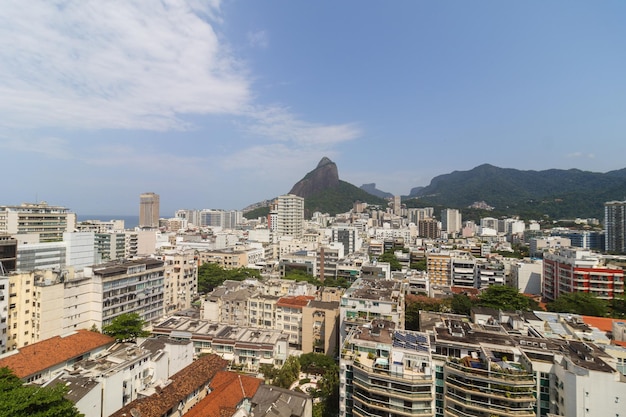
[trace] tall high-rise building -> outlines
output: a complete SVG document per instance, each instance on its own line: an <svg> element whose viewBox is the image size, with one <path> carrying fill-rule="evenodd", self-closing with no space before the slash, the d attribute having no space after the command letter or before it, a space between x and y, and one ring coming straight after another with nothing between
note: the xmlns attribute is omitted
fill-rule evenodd
<svg viewBox="0 0 626 417"><path fill-rule="evenodd" d="M611 201L605 203L605 248L607 252L622 253L626 253L626 201Z"/></svg>
<svg viewBox="0 0 626 417"><path fill-rule="evenodd" d="M159 195L152 192L142 193L140 196L140 202L139 225L142 228L157 228L159 225L159 212L160 202Z"/></svg>
<svg viewBox="0 0 626 417"><path fill-rule="evenodd" d="M304 222L304 198L291 194L278 196L277 207L277 234L280 236L292 236L296 238L301 238L303 234Z"/></svg>
<svg viewBox="0 0 626 417"><path fill-rule="evenodd" d="M462 225L462 217L460 212L456 209L442 209L441 215L442 231L446 232L453 235L457 234L461 231Z"/></svg>

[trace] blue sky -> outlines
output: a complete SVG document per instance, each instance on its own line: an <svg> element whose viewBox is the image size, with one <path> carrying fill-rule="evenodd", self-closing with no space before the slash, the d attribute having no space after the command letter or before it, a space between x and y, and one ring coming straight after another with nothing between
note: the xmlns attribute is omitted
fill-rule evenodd
<svg viewBox="0 0 626 417"><path fill-rule="evenodd" d="M375 181L378 188L395 194L408 194L412 187L428 184L435 176L488 163L505 168L536 170L556 168L605 172L626 167L626 3L621 1L392 1L277 1L208 0L31 1L7 0L0 14L0 157L4 176L0 205L42 200L69 207L79 214L131 215L138 213L139 193L151 191L161 195L161 215L168 218L178 208L238 208L285 193L326 155L337 163L340 178L358 186Z"/></svg>

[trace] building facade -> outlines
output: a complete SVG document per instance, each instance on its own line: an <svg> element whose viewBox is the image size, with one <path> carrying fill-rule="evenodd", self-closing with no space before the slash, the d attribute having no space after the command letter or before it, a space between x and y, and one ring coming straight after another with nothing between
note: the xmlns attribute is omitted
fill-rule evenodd
<svg viewBox="0 0 626 417"><path fill-rule="evenodd" d="M573 292L586 292L605 300L611 300L624 294L624 270L620 267L607 265L601 256L590 251L577 248L563 248L554 253L545 253L543 261L543 298L547 301L556 300L560 295Z"/></svg>
<svg viewBox="0 0 626 417"><path fill-rule="evenodd" d="M158 228L159 222L160 199L159 195L152 192L149 192L140 194L139 226L142 228Z"/></svg>
<svg viewBox="0 0 626 417"><path fill-rule="evenodd" d="M15 235L18 234L33 234L38 236L39 242L47 242L62 241L64 232L70 232L74 230L76 226L76 217L75 213L71 213L68 208L59 206L52 206L45 202L39 203L24 203L18 206L0 206L0 233Z"/></svg>
<svg viewBox="0 0 626 417"><path fill-rule="evenodd" d="M607 252L616 253L626 253L626 201L611 201L605 203L605 247Z"/></svg>
<svg viewBox="0 0 626 417"><path fill-rule="evenodd" d="M304 225L304 198L291 194L287 194L278 197L277 203L276 232L278 236L291 236L295 238L302 238Z"/></svg>

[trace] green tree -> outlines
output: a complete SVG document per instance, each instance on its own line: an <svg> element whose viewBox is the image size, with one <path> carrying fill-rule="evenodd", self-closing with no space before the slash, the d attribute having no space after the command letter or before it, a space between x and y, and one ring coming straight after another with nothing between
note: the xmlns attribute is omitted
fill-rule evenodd
<svg viewBox="0 0 626 417"><path fill-rule="evenodd" d="M424 258L422 259L421 259L411 262L410 267L412 269L414 269L420 271L426 271L427 269L427 262L425 258Z"/></svg>
<svg viewBox="0 0 626 417"><path fill-rule="evenodd" d="M610 308L611 316L615 318L626 318L626 295L622 295L620 296L616 296L611 302Z"/></svg>
<svg viewBox="0 0 626 417"><path fill-rule="evenodd" d="M405 307L405 328L408 330L419 330L419 311L450 312L450 303L451 299L439 299L423 296L408 295L406 298Z"/></svg>
<svg viewBox="0 0 626 417"><path fill-rule="evenodd" d="M469 297L465 294L455 294L451 300L451 309L453 313L467 315L471 315L471 308L474 306L475 302L472 298Z"/></svg>
<svg viewBox="0 0 626 417"><path fill-rule="evenodd" d="M150 332L144 330L145 323L137 313L125 313L114 318L109 325L103 327L103 333L112 337L119 341L134 341L139 337L146 337L150 335Z"/></svg>
<svg viewBox="0 0 626 417"><path fill-rule="evenodd" d="M308 373L316 373L320 374L328 370L333 368L336 364L333 358L325 354L319 353L312 353L301 354L299 357L300 366L302 371Z"/></svg>
<svg viewBox="0 0 626 417"><path fill-rule="evenodd" d="M486 307L508 311L525 310L537 309L538 307L537 303L530 298L520 294L518 289L513 287L497 285L492 285L480 294L478 304L479 306Z"/></svg>
<svg viewBox="0 0 626 417"><path fill-rule="evenodd" d="M202 293L209 293L216 287L220 285L227 280L231 280L242 281L248 278L260 278L260 272L257 270L248 268L226 269L215 263L203 263L198 269L198 291Z"/></svg>
<svg viewBox="0 0 626 417"><path fill-rule="evenodd" d="M272 383L273 385L288 389L289 389L291 385L299 379L300 369L300 362L296 356L289 356L275 377Z"/></svg>
<svg viewBox="0 0 626 417"><path fill-rule="evenodd" d="M567 293L562 295L552 302L547 305L548 310L553 312L570 313L593 316L603 317L607 315L608 310L608 306L606 302L588 293L580 292L575 292L571 293Z"/></svg>
<svg viewBox="0 0 626 417"><path fill-rule="evenodd" d="M60 384L50 387L43 387L28 385L24 385L21 380L14 375L9 368L0 368L0 417L83 417L72 402L64 397L68 389L64 385Z"/></svg>
<svg viewBox="0 0 626 417"><path fill-rule="evenodd" d="M382 255L378 257L378 261L381 262L388 262L392 271L397 271L401 270L402 267L399 261L395 255L393 250L386 250Z"/></svg>

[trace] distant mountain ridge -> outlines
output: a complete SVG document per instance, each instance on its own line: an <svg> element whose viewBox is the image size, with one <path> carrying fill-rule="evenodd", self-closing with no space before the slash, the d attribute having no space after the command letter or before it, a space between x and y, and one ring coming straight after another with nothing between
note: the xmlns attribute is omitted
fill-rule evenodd
<svg viewBox="0 0 626 417"><path fill-rule="evenodd" d="M368 184L364 184L359 187L359 188L368 193L378 197L381 198L387 199L388 198L393 198L394 194L380 190L376 188L376 184L374 183L370 183Z"/></svg>
<svg viewBox="0 0 626 417"><path fill-rule="evenodd" d="M626 200L626 168L605 173L598 173L573 169L566 170L554 169L539 171L501 168L486 163L467 171L456 171L433 178L428 186L412 188L410 194L401 198L409 206L432 206L464 209L478 201L483 201L494 208L492 215L518 215L524 218L574 219L578 217L603 219L604 202L615 200ZM328 158L322 158L318 166L292 187L291 192L304 197L307 216L316 211L333 214L349 211L355 200L386 207L387 201L375 194L375 183L365 184L360 188L339 179L337 165Z"/></svg>
<svg viewBox="0 0 626 417"><path fill-rule="evenodd" d="M600 219L603 215L604 202L612 200L623 200L626 196L626 168L605 173L596 173L574 169L566 170L552 169L541 171L524 171L515 169L501 168L488 164L484 164L467 171L456 171L433 178L427 187L415 187L405 199L417 198L423 204L441 205L460 208L467 207L477 201L483 201L499 210L513 213L517 210L519 215L531 214L556 218L595 217Z"/></svg>

